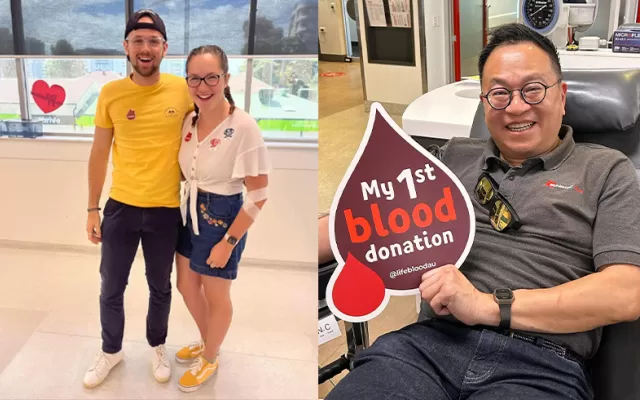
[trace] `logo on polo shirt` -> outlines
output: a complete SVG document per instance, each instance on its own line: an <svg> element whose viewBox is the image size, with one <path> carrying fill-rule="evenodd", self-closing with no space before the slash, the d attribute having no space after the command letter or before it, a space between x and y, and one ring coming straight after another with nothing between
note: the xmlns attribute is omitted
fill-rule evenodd
<svg viewBox="0 0 640 400"><path fill-rule="evenodd" d="M555 188L567 190L572 190L572 189L579 193L583 193L585 191L576 185L563 185L551 180L550 180L546 182L545 186L552 188Z"/></svg>
<svg viewBox="0 0 640 400"><path fill-rule="evenodd" d="M130 109L127 114L127 116L126 116L128 120L134 120L136 117L135 111L132 109Z"/></svg>
<svg viewBox="0 0 640 400"><path fill-rule="evenodd" d="M174 108L170 107L165 110L165 117L169 118L174 117L176 117L178 114L177 110Z"/></svg>

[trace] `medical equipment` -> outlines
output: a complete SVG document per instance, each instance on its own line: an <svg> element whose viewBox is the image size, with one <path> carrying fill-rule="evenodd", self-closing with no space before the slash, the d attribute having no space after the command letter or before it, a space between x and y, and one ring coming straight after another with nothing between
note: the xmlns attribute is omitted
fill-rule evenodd
<svg viewBox="0 0 640 400"><path fill-rule="evenodd" d="M601 41L599 37L593 36L584 36L579 39L579 50L584 51L595 51L599 50Z"/></svg>
<svg viewBox="0 0 640 400"><path fill-rule="evenodd" d="M577 50L578 46L574 38L576 31L581 32L585 31L594 23L598 8L597 0L595 3L583 1L582 3L576 2L567 3L560 0L520 0L521 6L521 13L519 17L518 22L522 23L541 34L549 37L558 49Z"/></svg>

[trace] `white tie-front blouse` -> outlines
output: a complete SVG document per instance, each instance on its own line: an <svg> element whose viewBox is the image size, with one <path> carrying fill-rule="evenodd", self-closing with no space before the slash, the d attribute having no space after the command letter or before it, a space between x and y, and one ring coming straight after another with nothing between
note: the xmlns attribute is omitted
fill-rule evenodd
<svg viewBox="0 0 640 400"><path fill-rule="evenodd" d="M200 142L198 142L197 125L193 128L191 124L194 112L186 117L182 132L182 141L179 157L179 161L182 173L186 179L186 183L183 188L181 207L183 224L186 224L187 208L189 205L194 233L199 234L196 205L198 189L208 192L223 195L230 195L242 193L244 177L271 173L271 165L261 131L255 120L244 110L237 108L226 119Z"/></svg>

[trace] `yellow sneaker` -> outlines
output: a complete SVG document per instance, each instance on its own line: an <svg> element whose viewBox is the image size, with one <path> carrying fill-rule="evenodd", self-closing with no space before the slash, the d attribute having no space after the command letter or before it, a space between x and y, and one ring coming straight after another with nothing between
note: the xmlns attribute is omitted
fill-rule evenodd
<svg viewBox="0 0 640 400"><path fill-rule="evenodd" d="M192 392L196 390L205 383L217 372L218 366L218 358L214 363L210 363L201 356L198 356L190 368L190 370L185 373L179 381L179 389L184 392Z"/></svg>
<svg viewBox="0 0 640 400"><path fill-rule="evenodd" d="M204 344L203 340L198 340L200 341L194 342L183 348L177 352L175 357L177 362L181 364L191 363L201 355L204 350Z"/></svg>

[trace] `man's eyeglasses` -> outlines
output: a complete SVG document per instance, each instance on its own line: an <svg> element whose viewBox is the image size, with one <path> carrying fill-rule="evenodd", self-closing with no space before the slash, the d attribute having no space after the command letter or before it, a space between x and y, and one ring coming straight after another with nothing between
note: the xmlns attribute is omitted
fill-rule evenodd
<svg viewBox="0 0 640 400"><path fill-rule="evenodd" d="M223 75L211 74L203 78L196 76L188 76L186 79L188 86L195 88L199 86L203 80L207 86L214 87L219 83L220 79Z"/></svg>
<svg viewBox="0 0 640 400"><path fill-rule="evenodd" d="M136 48L142 48L145 44L146 43L148 44L150 48L156 49L163 45L165 41L161 38L155 37L149 39L139 38L127 39L127 42L131 45Z"/></svg>
<svg viewBox="0 0 640 400"><path fill-rule="evenodd" d="M486 95L482 95L488 102L491 107L497 110L505 110L511 103L514 92L519 91L523 100L530 105L535 105L540 103L545 99L548 89L556 85L562 81L562 79L558 79L553 85L546 85L540 82L532 82L527 84L520 89L511 90L501 87L491 89Z"/></svg>
<svg viewBox="0 0 640 400"><path fill-rule="evenodd" d="M488 173L483 172L480 177L476 185L475 194L476 198L490 213L490 222L494 229L500 232L510 229L517 230L521 227L521 223L515 211L507 201L498 191L498 185Z"/></svg>

